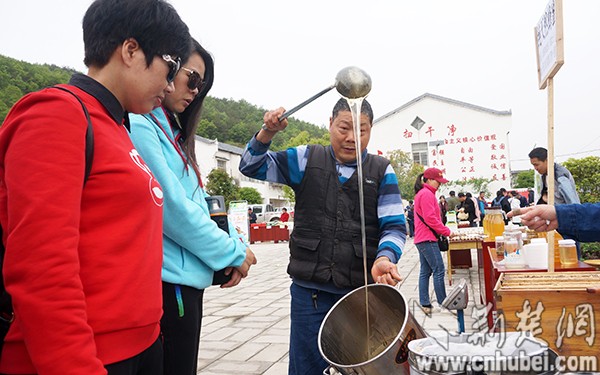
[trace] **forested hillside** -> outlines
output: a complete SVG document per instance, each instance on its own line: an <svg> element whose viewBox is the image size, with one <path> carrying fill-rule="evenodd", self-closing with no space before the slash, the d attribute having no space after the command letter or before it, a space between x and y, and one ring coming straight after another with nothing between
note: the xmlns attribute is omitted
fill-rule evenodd
<svg viewBox="0 0 600 375"><path fill-rule="evenodd" d="M244 100L221 99L208 96L206 101L197 134L210 139L217 139L221 142L243 147L256 131L260 128L265 110L254 105ZM45 64L32 64L0 55L0 123L3 122L11 106L20 98L27 93L49 86L60 83L66 83L75 71L71 69ZM277 150L282 149L288 146L311 142L321 143L328 139L327 130L312 124L291 118L287 129L274 138L272 149Z"/></svg>
<svg viewBox="0 0 600 375"><path fill-rule="evenodd" d="M11 106L20 98L27 93L49 86L59 83L66 83L74 70L59 67L54 65L47 65L31 64L0 55L0 121L3 121Z"/></svg>

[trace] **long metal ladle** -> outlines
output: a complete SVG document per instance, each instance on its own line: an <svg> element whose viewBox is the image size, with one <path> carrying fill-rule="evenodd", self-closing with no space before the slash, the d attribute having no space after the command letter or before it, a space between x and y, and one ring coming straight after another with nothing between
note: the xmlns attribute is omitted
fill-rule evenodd
<svg viewBox="0 0 600 375"><path fill-rule="evenodd" d="M286 118L313 101L328 92L334 88L336 88L339 94L346 98L355 99L367 96L371 90L372 81L370 76L363 70L357 67L351 66L341 69L336 76L334 84L326 88L290 110L286 111L279 119L280 121Z"/></svg>

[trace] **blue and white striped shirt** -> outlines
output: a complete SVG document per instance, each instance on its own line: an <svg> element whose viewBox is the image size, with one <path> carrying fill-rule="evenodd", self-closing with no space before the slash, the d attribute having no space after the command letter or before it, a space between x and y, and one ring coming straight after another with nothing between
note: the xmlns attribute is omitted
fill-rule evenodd
<svg viewBox="0 0 600 375"><path fill-rule="evenodd" d="M265 145L253 137L248 144L240 162L240 170L244 175L256 179L285 184L293 188L299 186L303 178L311 145L304 145L277 152L269 151L270 142ZM381 236L379 242L377 257L384 256L388 257L393 263L397 263L402 254L406 238L406 223L397 177L392 167L389 164L379 187L377 212ZM356 163L348 164L342 164L335 160L340 183L346 182L356 170ZM366 149L363 154L363 161L367 156Z"/></svg>

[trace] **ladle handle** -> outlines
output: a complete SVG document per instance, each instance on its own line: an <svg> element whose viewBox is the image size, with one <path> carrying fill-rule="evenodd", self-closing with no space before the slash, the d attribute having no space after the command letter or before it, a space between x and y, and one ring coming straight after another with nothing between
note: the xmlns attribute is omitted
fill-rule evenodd
<svg viewBox="0 0 600 375"><path fill-rule="evenodd" d="M283 113L281 117L279 117L279 121L286 119L286 118L305 106L313 101L331 90L336 87L336 84L333 84L308 99L295 107Z"/></svg>

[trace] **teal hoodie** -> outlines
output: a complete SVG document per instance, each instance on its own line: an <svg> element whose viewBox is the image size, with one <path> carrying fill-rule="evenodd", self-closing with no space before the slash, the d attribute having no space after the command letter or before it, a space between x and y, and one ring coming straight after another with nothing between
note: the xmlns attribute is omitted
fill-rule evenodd
<svg viewBox="0 0 600 375"><path fill-rule="evenodd" d="M162 280L170 283L184 285L199 289L203 289L211 285L214 271L230 266L239 267L246 257L246 244L229 222L229 235L220 229L210 217L208 206L205 199L208 195L200 185L192 167L186 168L183 151L175 140L180 129L173 130L163 108L159 106L149 114L141 115L129 114L131 129L130 137L135 147L160 184L164 193L163 220L163 253Z"/></svg>

